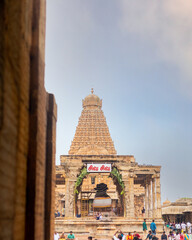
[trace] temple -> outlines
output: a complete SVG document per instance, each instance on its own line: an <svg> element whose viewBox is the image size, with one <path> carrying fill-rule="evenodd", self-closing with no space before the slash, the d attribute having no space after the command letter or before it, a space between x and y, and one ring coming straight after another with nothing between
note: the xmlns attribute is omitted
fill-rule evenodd
<svg viewBox="0 0 192 240"><path fill-rule="evenodd" d="M161 166L143 165L139 165L135 160L134 156L130 155L118 155L111 137L104 114L102 110L102 101L99 97L95 95L92 88L91 94L86 97L82 102L83 108L68 155L60 155L60 161L61 165L56 166L56 210L64 212L65 218L56 218L56 230L61 232L63 228L66 231L72 230L75 234L84 235L90 233L98 239L105 235L111 237L116 228L121 228L123 232L135 231L142 232L142 222L146 217L148 225L153 218L161 232L163 224L161 210L161 197L160 174ZM107 193L111 200L110 211L103 208L99 211L103 213L103 220L98 222L94 217L96 213L93 204L96 192L96 185L103 183L107 185Z"/></svg>
<svg viewBox="0 0 192 240"><path fill-rule="evenodd" d="M165 222L172 222L179 223L183 222L187 223L188 222L192 222L192 198L179 198L181 199L177 199L175 202L171 202L168 200L167 199L164 203L163 201L162 212L162 217Z"/></svg>

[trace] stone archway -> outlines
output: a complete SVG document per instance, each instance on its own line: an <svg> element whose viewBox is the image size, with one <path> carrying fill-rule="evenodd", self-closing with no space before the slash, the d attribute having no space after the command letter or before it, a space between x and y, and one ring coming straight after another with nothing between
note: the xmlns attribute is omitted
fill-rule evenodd
<svg viewBox="0 0 192 240"><path fill-rule="evenodd" d="M76 181L74 185L74 196L75 194L74 201L74 210L75 216L88 216L88 214L92 215L92 209L91 205L93 202L94 197L95 193L94 189L98 183L103 183L107 184L108 188L108 193L112 199L112 210L115 215L119 216L123 216L124 214L124 184L122 178L122 176L120 172L116 166L112 166L112 171L109 173L88 173L87 170L86 165L84 165L79 172ZM82 204L88 204L90 209L87 209L87 215L85 215L82 211ZM97 181L92 181L93 177ZM82 203L82 199L83 197L83 201ZM87 203L85 203L86 201L87 199Z"/></svg>

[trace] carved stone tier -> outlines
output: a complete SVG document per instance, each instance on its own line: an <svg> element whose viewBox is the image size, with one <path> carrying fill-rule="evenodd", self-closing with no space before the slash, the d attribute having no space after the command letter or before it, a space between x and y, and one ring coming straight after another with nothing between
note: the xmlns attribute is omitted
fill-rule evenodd
<svg viewBox="0 0 192 240"><path fill-rule="evenodd" d="M70 148L69 154L84 155L100 155L104 154L107 155L116 154L116 152L113 141L112 141L103 111L101 110L102 104L102 100L92 92L91 94L86 97L83 101L83 108L76 130L75 135Z"/></svg>

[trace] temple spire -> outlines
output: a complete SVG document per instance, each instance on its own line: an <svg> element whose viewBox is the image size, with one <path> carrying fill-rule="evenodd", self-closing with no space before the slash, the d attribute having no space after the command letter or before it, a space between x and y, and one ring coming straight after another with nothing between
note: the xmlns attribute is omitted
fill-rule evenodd
<svg viewBox="0 0 192 240"><path fill-rule="evenodd" d="M75 135L70 148L69 153L71 155L116 155L116 151L112 140L109 131L106 121L105 117L102 110L102 100L92 92L94 92L92 87L91 94L86 97L83 101L83 109L77 126Z"/></svg>

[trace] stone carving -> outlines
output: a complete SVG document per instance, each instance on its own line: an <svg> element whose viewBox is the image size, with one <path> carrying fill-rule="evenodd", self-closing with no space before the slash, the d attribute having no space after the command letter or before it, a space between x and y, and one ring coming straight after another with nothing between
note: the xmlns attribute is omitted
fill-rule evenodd
<svg viewBox="0 0 192 240"><path fill-rule="evenodd" d="M113 141L112 141L106 121L102 109L101 111L102 104L102 100L92 92L91 94L86 97L83 101L83 109L77 126L75 135L70 148L69 154L84 155L105 155L116 154L116 152Z"/></svg>

